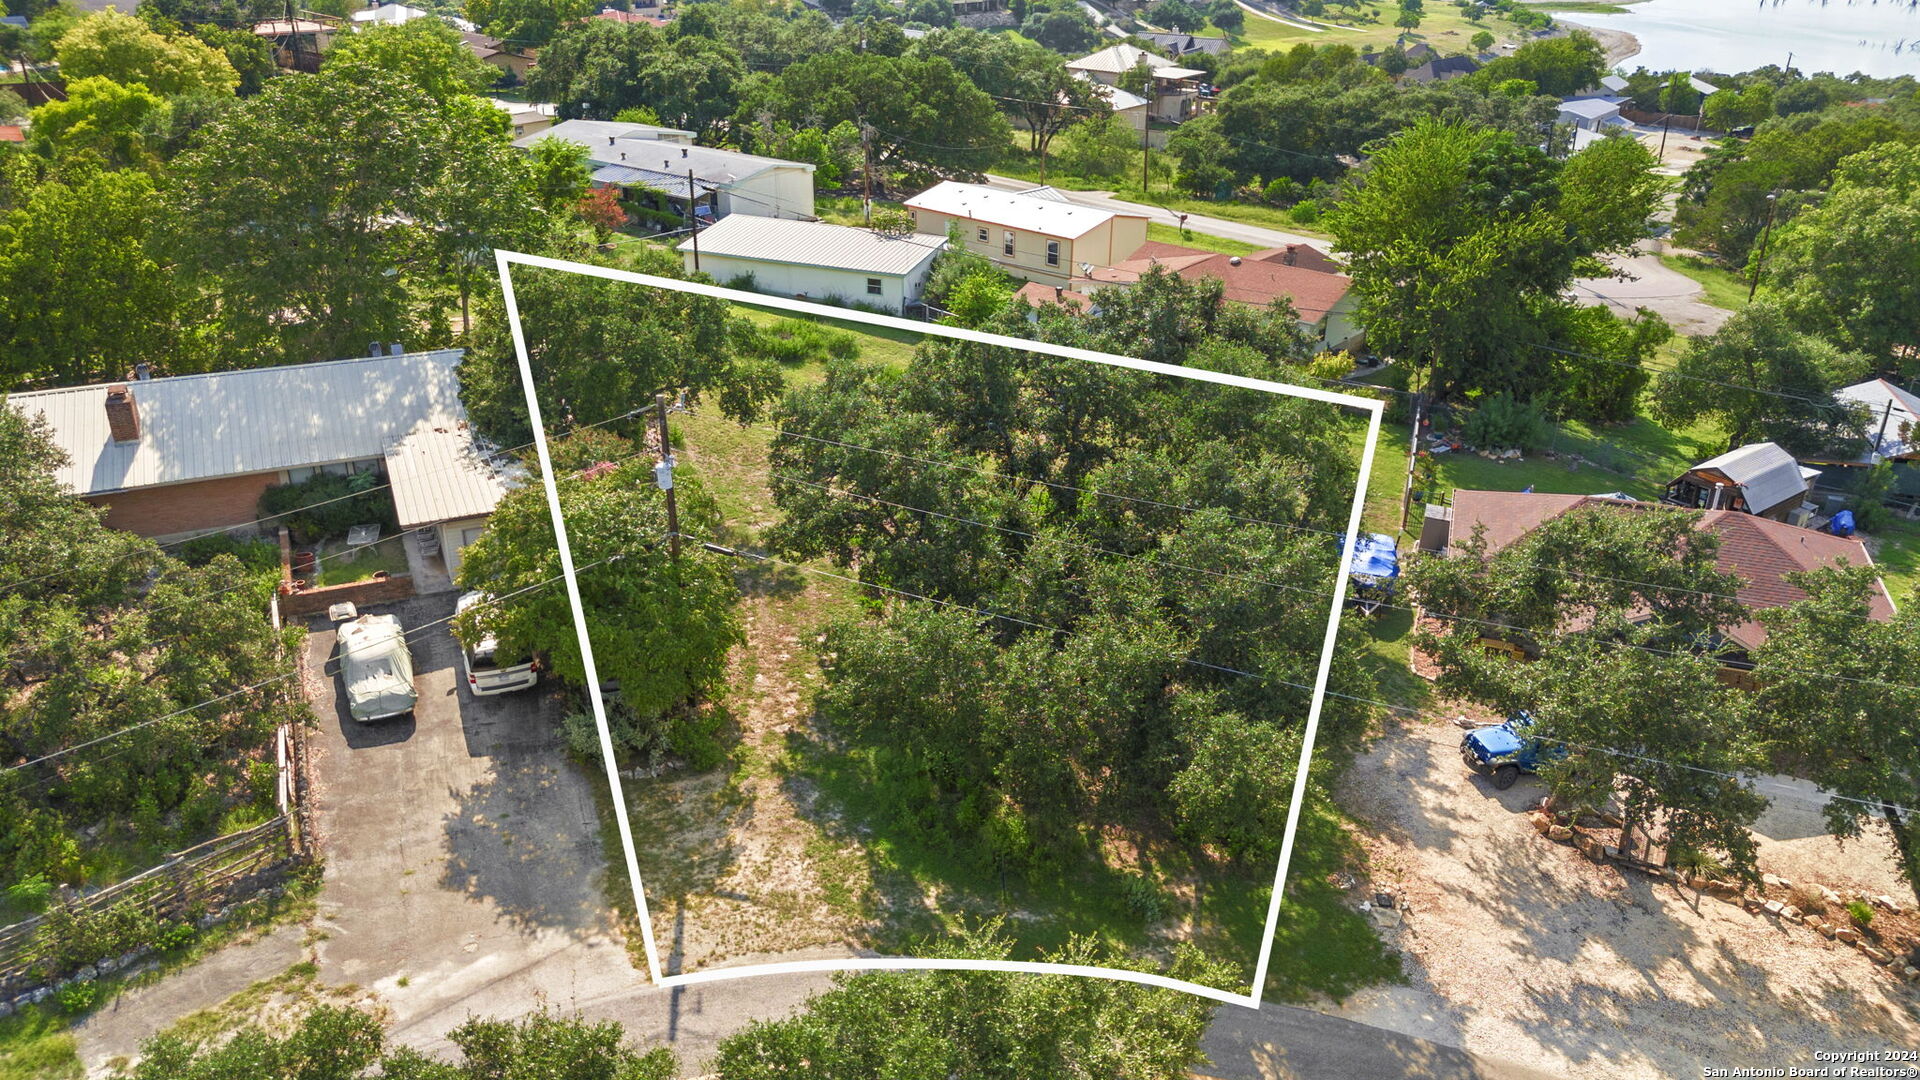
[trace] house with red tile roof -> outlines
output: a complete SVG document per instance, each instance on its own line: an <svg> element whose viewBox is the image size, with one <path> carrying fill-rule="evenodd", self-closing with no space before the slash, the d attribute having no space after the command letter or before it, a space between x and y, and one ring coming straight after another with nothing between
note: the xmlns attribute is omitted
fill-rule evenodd
<svg viewBox="0 0 1920 1080"><path fill-rule="evenodd" d="M1478 490L1455 490L1449 514L1430 515L1420 543L1422 551L1444 555L1458 550L1460 542L1479 534L1489 554L1500 551L1551 521L1579 507L1601 507L1623 513L1681 513L1693 516L1696 528L1718 536L1717 568L1742 580L1736 596L1756 616L1724 631L1725 641L1738 651L1728 658L1730 668L1741 669L1747 656L1767 639L1767 631L1756 615L1763 609L1791 605L1808 595L1788 579L1791 574L1839 565L1871 566L1874 562L1864 543L1856 537L1845 538L1732 509L1696 510L1614 496ZM1869 618L1888 622L1896 609L1884 582L1880 582L1869 601Z"/></svg>

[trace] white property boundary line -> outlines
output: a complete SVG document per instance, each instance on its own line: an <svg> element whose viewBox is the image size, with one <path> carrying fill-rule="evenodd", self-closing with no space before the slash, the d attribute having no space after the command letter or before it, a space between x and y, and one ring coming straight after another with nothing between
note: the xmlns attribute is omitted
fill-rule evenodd
<svg viewBox="0 0 1920 1080"><path fill-rule="evenodd" d="M931 323L496 249L496 260L566 586L623 849L651 979L657 986L672 987L783 973L871 970L978 970L1081 975L1174 989L1229 1004L1258 1008L1268 971L1283 889L1294 846L1349 577L1344 571L1337 574L1278 863L1251 990L1244 995L1151 973L1095 966L1036 962L873 957L780 962L668 975L662 972L595 663L520 316L509 268L516 263L761 307L1042 354L1352 407L1369 413L1368 430L1339 564L1342 570L1351 566L1384 409L1382 401L1331 391L1149 361Z"/></svg>

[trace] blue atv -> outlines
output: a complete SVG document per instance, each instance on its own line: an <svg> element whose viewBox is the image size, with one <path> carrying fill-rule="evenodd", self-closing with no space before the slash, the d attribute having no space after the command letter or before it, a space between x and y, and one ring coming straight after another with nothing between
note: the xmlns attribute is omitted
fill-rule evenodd
<svg viewBox="0 0 1920 1080"><path fill-rule="evenodd" d="M1522 773L1533 774L1544 764L1565 756L1564 746L1548 743L1527 733L1535 721L1529 712L1523 711L1501 724L1481 727L1468 732L1462 737L1461 754L1464 762L1470 770L1489 776L1496 790L1510 789Z"/></svg>

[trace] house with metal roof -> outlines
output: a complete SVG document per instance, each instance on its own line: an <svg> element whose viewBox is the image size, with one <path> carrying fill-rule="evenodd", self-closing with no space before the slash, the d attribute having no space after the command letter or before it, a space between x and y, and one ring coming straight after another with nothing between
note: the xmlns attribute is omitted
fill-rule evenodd
<svg viewBox="0 0 1920 1080"><path fill-rule="evenodd" d="M1084 279L1094 266L1109 266L1130 256L1146 242L1147 217L1123 214L1070 201L1052 187L1016 192L948 180L906 200L904 206L913 216L917 232L943 237L956 227L967 250L978 253L1014 275L1053 286L1067 287L1076 279Z"/></svg>
<svg viewBox="0 0 1920 1080"><path fill-rule="evenodd" d="M520 470L475 435L459 400L456 370L463 350L404 353L396 348L377 355L327 362L204 373L16 393L5 404L28 417L42 417L68 461L55 474L78 497L105 508L108 525L161 540L215 532L257 530L261 495L271 486L302 481L320 473L385 475L403 529L430 531L450 573L458 567L459 550L473 541L506 490L518 483Z"/></svg>
<svg viewBox="0 0 1920 1080"><path fill-rule="evenodd" d="M631 203L687 216L689 207L702 218L713 219L735 214L812 220L814 204L814 165L692 144L692 132L650 125L610 121L566 120L540 133L514 140L524 150L543 138L559 138L586 146L595 185L621 188Z"/></svg>
<svg viewBox="0 0 1920 1080"><path fill-rule="evenodd" d="M946 238L918 233L895 235L827 223L736 214L721 220L677 245L689 270L699 270L724 283L751 276L753 289L769 294L864 305L898 313L919 300L937 254L946 247Z"/></svg>
<svg viewBox="0 0 1920 1080"><path fill-rule="evenodd" d="M1204 104L1203 83L1208 74L1205 70L1184 67L1173 60L1149 52L1129 43L1120 43L1068 62L1065 66L1069 72L1084 75L1103 85L1117 86L1124 74L1142 66L1148 69L1152 102L1150 111L1152 118L1176 122L1186 120L1201 110Z"/></svg>
<svg viewBox="0 0 1920 1080"><path fill-rule="evenodd" d="M1802 506L1820 470L1802 466L1793 456L1776 443L1764 442L1742 446L1697 465L1668 484L1663 501L1670 504L1708 510L1729 510L1787 522Z"/></svg>
<svg viewBox="0 0 1920 1080"><path fill-rule="evenodd" d="M1622 102L1606 97L1583 97L1562 101L1558 107L1558 122L1572 124L1577 129L1595 131L1603 130L1609 127L1626 125L1627 121L1621 116Z"/></svg>

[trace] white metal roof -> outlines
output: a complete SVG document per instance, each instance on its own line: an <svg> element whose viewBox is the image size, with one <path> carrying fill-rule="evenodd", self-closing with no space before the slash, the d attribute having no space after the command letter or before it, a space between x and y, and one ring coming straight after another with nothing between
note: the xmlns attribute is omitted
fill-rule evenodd
<svg viewBox="0 0 1920 1080"><path fill-rule="evenodd" d="M1804 495L1810 478L1818 475L1819 470L1803 469L1792 455L1775 442L1761 442L1742 446L1695 466L1693 471L1717 471L1742 489L1749 509L1755 513L1763 513L1789 499Z"/></svg>
<svg viewBox="0 0 1920 1080"><path fill-rule="evenodd" d="M1906 391L1884 379L1874 379L1840 389L1834 393L1837 400L1862 406L1868 414L1866 428L1875 444L1869 450L1879 456L1868 460L1908 456L1920 448L1920 397Z"/></svg>
<svg viewBox="0 0 1920 1080"><path fill-rule="evenodd" d="M6 403L26 415L45 415L54 440L70 458L57 477L79 494L98 494L356 460L375 459L422 423L464 428L455 369L462 350L436 351L129 381L140 423L140 439L116 444L109 433L105 405L109 384L12 394Z"/></svg>
<svg viewBox="0 0 1920 1080"><path fill-rule="evenodd" d="M1098 83L1089 72L1084 70L1074 72L1075 77L1092 83L1115 111L1122 112L1147 105L1147 99L1116 87Z"/></svg>
<svg viewBox="0 0 1920 1080"><path fill-rule="evenodd" d="M1558 109L1561 114L1571 114L1597 120L1602 120L1618 115L1622 108L1618 101L1602 97L1568 99L1560 103Z"/></svg>
<svg viewBox="0 0 1920 1080"><path fill-rule="evenodd" d="M683 178L690 169L698 180L722 187L775 168L815 170L815 165L690 144L691 134L675 129L600 121L570 120L514 141L516 146L526 148L543 138L559 138L585 145L590 160L598 167L615 166L671 173Z"/></svg>
<svg viewBox="0 0 1920 1080"><path fill-rule="evenodd" d="M947 180L903 203L907 207L1065 239L1077 238L1117 217L1144 217L1140 215L1123 215L1095 207Z"/></svg>
<svg viewBox="0 0 1920 1080"><path fill-rule="evenodd" d="M550 128L515 140L514 145L525 150L541 139L556 137L593 147L607 148L611 139L617 145L618 140L636 140L687 144L692 142L692 132L654 125L618 122L573 119L560 121Z"/></svg>
<svg viewBox="0 0 1920 1080"><path fill-rule="evenodd" d="M1066 66L1069 71L1083 71L1116 74L1130 70L1143 62L1150 68L1157 69L1178 67L1175 61L1153 54L1128 43L1120 43L1068 62Z"/></svg>
<svg viewBox="0 0 1920 1080"><path fill-rule="evenodd" d="M888 237L868 230L826 223L733 214L700 231L698 242L700 251L706 255L821 267L885 275L910 275L936 256L945 243L944 237L922 234ZM681 241L679 251L692 251L694 240Z"/></svg>
<svg viewBox="0 0 1920 1080"><path fill-rule="evenodd" d="M1610 74L1600 79L1600 86L1604 89L1616 93L1624 92L1630 85L1626 78L1617 74Z"/></svg>
<svg viewBox="0 0 1920 1080"><path fill-rule="evenodd" d="M464 421L454 424L423 419L384 454L392 495L401 528L411 529L428 524L490 515L507 491L525 480L525 470L480 442Z"/></svg>

